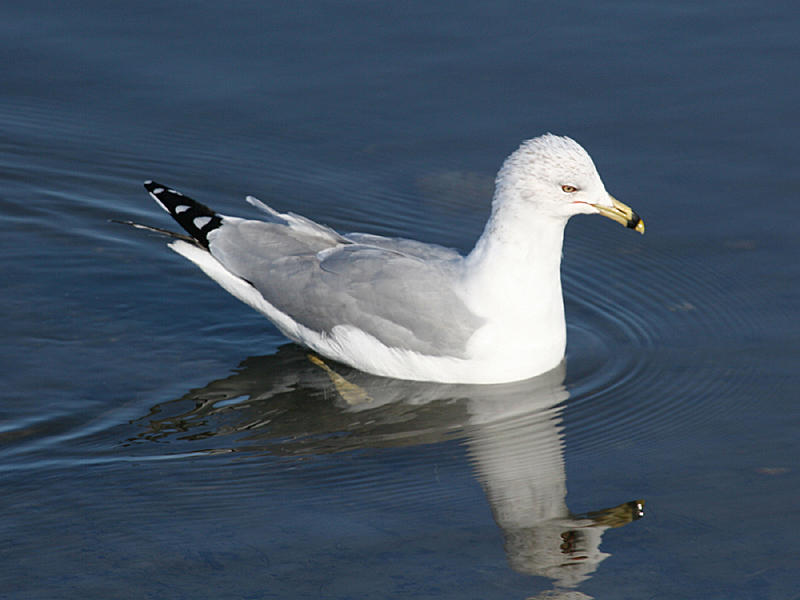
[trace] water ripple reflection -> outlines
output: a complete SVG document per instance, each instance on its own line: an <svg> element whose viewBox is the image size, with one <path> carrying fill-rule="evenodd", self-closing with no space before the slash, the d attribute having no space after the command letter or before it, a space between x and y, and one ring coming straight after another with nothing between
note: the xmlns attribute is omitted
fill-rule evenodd
<svg viewBox="0 0 800 600"><path fill-rule="evenodd" d="M549 577L558 588L571 588L587 578L608 555L599 549L604 531L644 516L641 499L582 515L572 514L567 507L562 414L569 395L564 385L565 365L535 379L503 385L477 386L420 383L374 377L343 366L326 363L290 344L273 356L249 358L232 375L185 394L182 398L154 405L149 414L135 422L142 430L126 443L135 446L159 441L168 453L202 445L208 453L235 452L245 461L264 454L295 461L360 450L438 444L436 452L414 454L410 460L435 464L444 454L465 447L475 474L483 489L502 533L509 564L520 573ZM411 496L430 502L448 491L431 486L424 480L402 477L403 465L393 464L393 469L370 470L358 461L338 461L318 469L304 465L308 481L304 492L313 495L318 487L344 486L362 498L380 501ZM240 493L252 493L244 483Z"/></svg>

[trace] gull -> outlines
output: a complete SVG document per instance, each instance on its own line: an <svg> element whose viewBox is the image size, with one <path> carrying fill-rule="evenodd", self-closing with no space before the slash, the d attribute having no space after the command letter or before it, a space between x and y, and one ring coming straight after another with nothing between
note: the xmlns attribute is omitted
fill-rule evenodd
<svg viewBox="0 0 800 600"><path fill-rule="evenodd" d="M223 215L173 189L150 180L144 184L151 197L178 222L189 236L141 226L174 236L169 247L193 263L231 294L267 317L288 338L320 355L372 374L400 379L448 383L491 384L529 379L555 368L565 358L566 328L560 273L564 229L569 218L578 214L599 214L644 234L644 223L632 209L614 198L606 190L589 154L571 138L547 134L523 142L504 162L496 178L490 218L471 252L463 256L453 249L412 240L361 233L341 234L294 212L280 213L250 195L246 200L265 214L258 220Z"/></svg>

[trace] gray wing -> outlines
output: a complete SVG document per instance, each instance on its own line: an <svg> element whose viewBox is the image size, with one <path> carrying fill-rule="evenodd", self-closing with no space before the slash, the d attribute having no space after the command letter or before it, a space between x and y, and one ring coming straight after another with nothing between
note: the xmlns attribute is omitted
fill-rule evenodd
<svg viewBox="0 0 800 600"><path fill-rule="evenodd" d="M468 310L453 289L461 258L455 251L418 242L357 234L345 237L306 220L301 228L281 223L225 218L221 227L209 235L211 254L233 273L251 283L269 303L310 329L327 333L337 325L351 325L375 337L388 346L407 349L435 356L463 356L469 338L483 321Z"/></svg>

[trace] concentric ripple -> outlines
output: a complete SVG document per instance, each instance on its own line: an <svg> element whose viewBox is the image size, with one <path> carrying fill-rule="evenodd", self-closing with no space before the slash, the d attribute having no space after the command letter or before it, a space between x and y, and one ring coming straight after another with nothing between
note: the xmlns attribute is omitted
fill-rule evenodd
<svg viewBox="0 0 800 600"><path fill-rule="evenodd" d="M701 426L723 410L732 409L729 391L748 379L748 366L730 346L729 332L757 331L758 319L729 301L728 290L738 287L736 281L714 270L713 266L656 246L628 242L600 260L585 261L585 256L596 256L598 247L615 248L615 241L580 238L568 244L564 281L569 327L567 387L571 393L566 417L568 445L573 452L594 452L608 445L633 442L685 428Z"/></svg>

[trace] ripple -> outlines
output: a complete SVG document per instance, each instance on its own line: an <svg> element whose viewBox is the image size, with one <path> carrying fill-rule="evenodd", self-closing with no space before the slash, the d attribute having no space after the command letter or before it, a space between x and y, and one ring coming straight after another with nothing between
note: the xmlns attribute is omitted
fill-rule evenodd
<svg viewBox="0 0 800 600"><path fill-rule="evenodd" d="M758 331L757 316L730 302L725 291L736 286L723 275L694 259L654 247L610 242L598 234L596 239L581 237L571 244L577 256L567 262L564 283L570 329L568 353L570 398L566 416L570 452L584 453L665 436L677 430L699 429L723 411L732 410L730 390L745 383L751 373L741 359L726 352L730 332ZM614 254L590 261L585 256L598 256L593 246L612 248Z"/></svg>

